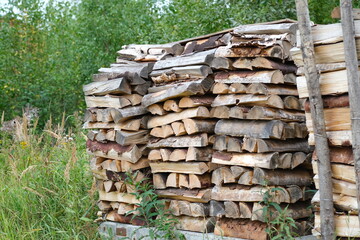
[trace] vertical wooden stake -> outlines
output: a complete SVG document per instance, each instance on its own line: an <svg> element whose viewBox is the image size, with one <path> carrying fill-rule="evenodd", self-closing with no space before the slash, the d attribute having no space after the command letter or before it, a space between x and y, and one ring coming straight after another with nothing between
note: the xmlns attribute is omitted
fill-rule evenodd
<svg viewBox="0 0 360 240"><path fill-rule="evenodd" d="M358 59L356 50L355 37L355 32L353 15L352 4L352 0L341 0L341 20L343 35L345 58L347 73L348 84L350 105L351 119L352 141L352 145L354 160L357 191L357 202L360 207L360 84L358 68ZM359 214L359 221L360 219L360 212Z"/></svg>
<svg viewBox="0 0 360 240"><path fill-rule="evenodd" d="M320 90L319 77L319 73L317 72L314 54L314 45L312 39L309 13L307 0L296 0L297 15L301 41L302 56L304 60L305 74L309 94L310 108L313 121L316 151L319 161L318 165L319 177L319 186L321 203L320 206L321 228L321 232L323 240L331 240L335 239L334 228L334 222L333 201L331 171L329 150L326 132L323 108L323 104Z"/></svg>

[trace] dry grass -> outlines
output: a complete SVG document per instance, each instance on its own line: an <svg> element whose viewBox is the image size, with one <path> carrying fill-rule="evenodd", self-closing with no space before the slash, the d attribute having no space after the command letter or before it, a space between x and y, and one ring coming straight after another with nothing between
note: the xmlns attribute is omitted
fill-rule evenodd
<svg viewBox="0 0 360 240"><path fill-rule="evenodd" d="M40 131L37 127L36 121L30 125L25 117L17 119L15 123L15 129L9 132L0 132L0 173L2 177L0 181L0 239L8 240L31 239L97 239L97 225L92 222L95 217L95 210L94 203L96 199L93 191L89 191L92 187L93 179L89 169L88 161L89 157L86 153L84 134L80 131L65 130L65 114L60 124L54 124L49 120L44 130Z"/></svg>

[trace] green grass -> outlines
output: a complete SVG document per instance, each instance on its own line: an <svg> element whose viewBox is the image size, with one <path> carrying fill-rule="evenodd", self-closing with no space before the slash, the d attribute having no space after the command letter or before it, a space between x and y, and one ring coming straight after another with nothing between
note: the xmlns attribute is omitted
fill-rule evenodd
<svg viewBox="0 0 360 240"><path fill-rule="evenodd" d="M0 239L8 240L57 239L97 239L97 224L93 222L97 208L94 204L97 197L92 186L93 179L88 164L89 157L85 149L85 136L81 131L67 132L68 136L71 136L72 140L67 137L64 128L64 124L57 126L51 126L51 121L49 121L44 132L34 127L27 129L26 124L20 124L18 128L18 141L10 135L0 131Z"/></svg>

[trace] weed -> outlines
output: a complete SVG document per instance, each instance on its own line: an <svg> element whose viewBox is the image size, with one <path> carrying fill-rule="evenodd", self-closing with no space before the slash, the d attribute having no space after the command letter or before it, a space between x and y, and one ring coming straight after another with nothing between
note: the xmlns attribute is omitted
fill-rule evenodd
<svg viewBox="0 0 360 240"><path fill-rule="evenodd" d="M293 231L297 229L295 220L288 216L288 206L282 208L279 203L274 202L273 198L277 191L284 191L284 189L274 187L269 189L263 193L263 199L260 203L263 205L262 212L264 221L268 224L266 231L269 236L271 240L293 240L298 235Z"/></svg>
<svg viewBox="0 0 360 240"><path fill-rule="evenodd" d="M135 210L129 212L128 214L133 214L133 218L137 218L141 219L146 223L145 226L139 228L139 229L146 228L148 229L148 235L143 236L139 239L143 239L147 237L151 239L165 239L174 240L176 239L181 240L185 239L184 235L180 233L176 230L176 225L178 222L172 213L166 207L165 201L158 198L158 195L155 193L154 188L148 178L141 179L140 181L135 181L136 177L132 174L128 172L127 175L126 183L134 187L135 191L132 193L140 202Z"/></svg>

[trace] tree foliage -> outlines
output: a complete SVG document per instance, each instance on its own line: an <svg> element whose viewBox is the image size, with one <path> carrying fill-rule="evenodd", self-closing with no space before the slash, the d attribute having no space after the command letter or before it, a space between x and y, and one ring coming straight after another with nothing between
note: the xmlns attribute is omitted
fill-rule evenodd
<svg viewBox="0 0 360 240"><path fill-rule="evenodd" d="M56 120L60 120L63 112L70 114L76 111L81 111L85 108L82 91L82 85L89 82L92 74L96 72L98 68L103 67L114 61L117 52L123 44L138 43L162 43L179 40L213 32L243 24L268 21L284 18L296 19L295 4L294 0L138 0L120 0L116 1L108 0L80 0L76 1L50 0L46 2L39 0L9 0L9 3L0 9L0 83L0 93L2 97L0 104L0 111L5 113L5 118L10 119L17 115L21 115L22 109L28 104L39 108L42 123L51 116ZM310 0L309 4L313 22L324 23L335 22L329 16L332 8L338 5L338 1Z"/></svg>

